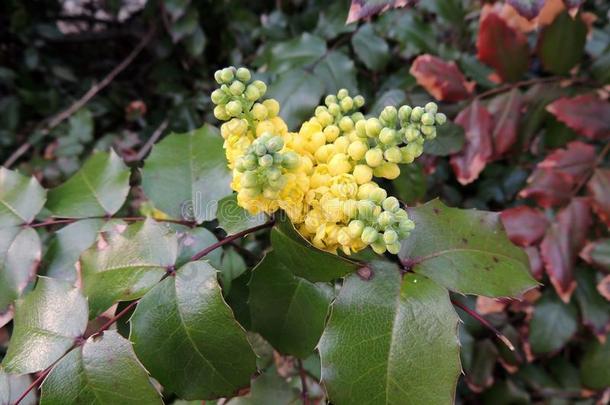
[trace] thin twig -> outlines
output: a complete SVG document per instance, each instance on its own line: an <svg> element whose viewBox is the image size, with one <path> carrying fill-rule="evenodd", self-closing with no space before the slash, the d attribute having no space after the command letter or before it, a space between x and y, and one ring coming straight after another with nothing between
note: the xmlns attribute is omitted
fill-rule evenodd
<svg viewBox="0 0 610 405"><path fill-rule="evenodd" d="M32 390L39 386L46 377L51 371L56 364L61 360L62 360L65 355L75 347L73 346L67 351L58 359L52 364L41 372L38 376L26 389L17 399L13 405L19 405Z"/></svg>
<svg viewBox="0 0 610 405"><path fill-rule="evenodd" d="M504 335L490 323L484 318L475 311L472 310L465 305L458 301L451 299L452 304L461 309L495 334L499 340L501 340L511 351L515 351L515 347L505 335Z"/></svg>
<svg viewBox="0 0 610 405"><path fill-rule="evenodd" d="M131 222L144 221L147 217L142 216L120 217L96 216L89 216L91 217L77 218L51 218L38 222L27 224L22 224L22 226L28 226L33 228L51 226L62 224L70 224L82 220L100 219L111 220L111 219L120 220L127 222ZM173 223L192 227L196 225L195 221L171 219L164 219L152 218L157 221L162 222Z"/></svg>
<svg viewBox="0 0 610 405"><path fill-rule="evenodd" d="M566 79L565 77L554 76L552 77L538 78L526 80L504 85L499 87L494 88L473 96L473 99L479 99L488 97L494 95L512 90L514 88L526 87L531 85L554 82Z"/></svg>
<svg viewBox="0 0 610 405"><path fill-rule="evenodd" d="M169 122L166 117L161 123L155 130L147 141L144 145L138 152L134 158L130 159L132 161L140 161L144 159L152 147L159 138L167 128Z"/></svg>
<svg viewBox="0 0 610 405"><path fill-rule="evenodd" d="M43 121L39 126L42 126L41 132L45 135L84 106L98 93L110 84L116 77L119 74L129 66L142 50L146 47L153 37L156 29L153 25L151 28L138 44L124 60L120 63L105 77L98 83L93 84L92 86L85 94L66 109L51 117ZM32 144L26 141L5 161L4 165L7 169L25 153L31 148Z"/></svg>
<svg viewBox="0 0 610 405"><path fill-rule="evenodd" d="M608 153L610 152L610 143L607 143L603 149L601 150L594 163L589 169L587 174L581 178L574 188L573 193L572 191L572 196L576 196L580 191L588 182L598 166L603 163L603 161Z"/></svg>

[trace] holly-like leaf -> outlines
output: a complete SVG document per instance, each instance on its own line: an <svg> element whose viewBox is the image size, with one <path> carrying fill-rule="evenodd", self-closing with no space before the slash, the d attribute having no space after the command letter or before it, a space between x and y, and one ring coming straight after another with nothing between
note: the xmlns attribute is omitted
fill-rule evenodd
<svg viewBox="0 0 610 405"><path fill-rule="evenodd" d="M0 166L0 228L30 223L42 208L46 200L46 192L34 177L28 177L21 174L16 171L9 170Z"/></svg>
<svg viewBox="0 0 610 405"><path fill-rule="evenodd" d="M81 169L64 183L48 191L48 199L46 206L55 216L69 218L83 218L95 216L113 215L119 210L125 201L129 190L129 181L130 171L119 156L112 149L109 153L103 152L95 153L86 161Z"/></svg>
<svg viewBox="0 0 610 405"><path fill-rule="evenodd" d="M537 354L543 354L553 352L562 348L571 338L576 331L578 326L577 316L577 310L573 304L567 304L561 301L552 291L548 291L535 305L533 315L529 325L529 340L533 352Z"/></svg>
<svg viewBox="0 0 610 405"><path fill-rule="evenodd" d="M28 387L32 381L29 375L15 375L7 374L0 368L0 405L10 405L15 403L20 396ZM23 405L33 405L37 404L37 399L34 391L30 391L20 403Z"/></svg>
<svg viewBox="0 0 610 405"><path fill-rule="evenodd" d="M524 251L512 244L505 233L498 213L474 210L465 210L447 207L438 200L434 200L422 206L408 209L409 215L415 223L415 228L410 237L403 242L399 256L405 265L417 273L424 275L453 291L465 294L473 294L491 297L517 297L537 284L528 272L528 259Z"/></svg>
<svg viewBox="0 0 610 405"><path fill-rule="evenodd" d="M143 295L159 281L169 267L176 263L178 245L175 233L165 226L150 219L128 226L123 233L113 233L107 236L101 235L98 242L81 255L81 266L83 289L89 300L89 310L92 315L97 315L104 311L117 301L138 299Z"/></svg>
<svg viewBox="0 0 610 405"><path fill-rule="evenodd" d="M549 223L543 212L537 209L523 205L513 208L506 209L500 214L502 222L510 240L514 243L523 247L532 245L540 241L545 234Z"/></svg>
<svg viewBox="0 0 610 405"><path fill-rule="evenodd" d="M267 221L267 216L262 212L254 216L238 205L236 194L231 194L218 202L217 218L219 223L219 227L223 229L226 233L230 235L255 226L263 224Z"/></svg>
<svg viewBox="0 0 610 405"><path fill-rule="evenodd" d="M452 122L448 122L437 128L437 136L432 140L425 142L424 147L424 153L435 156L448 156L460 152L464 146L465 140L464 130L461 126L457 125Z"/></svg>
<svg viewBox="0 0 610 405"><path fill-rule="evenodd" d="M581 312L582 317L582 321L597 337L602 342L610 330L610 302L600 295L596 288L596 274L595 270L588 268L578 268L575 272L575 276L577 283L577 287L575 293L575 297Z"/></svg>
<svg viewBox="0 0 610 405"><path fill-rule="evenodd" d="M40 276L36 288L23 299L17 301L14 322L14 329L8 351L2 363L5 370L11 373L20 374L32 373L43 369L51 365L65 353L85 331L88 319L87 308L87 302L80 290L65 282Z"/></svg>
<svg viewBox="0 0 610 405"><path fill-rule="evenodd" d="M271 243L278 260L287 268L297 276L301 277L313 282L319 282L330 281L344 276L358 269L359 264L355 262L331 253L320 250L314 247L298 233L290 221L284 217L278 220L271 233Z"/></svg>
<svg viewBox="0 0 610 405"><path fill-rule="evenodd" d="M580 257L588 263L599 269L606 271L610 271L610 237L605 239L601 239L588 243L583 249L580 253Z"/></svg>
<svg viewBox="0 0 610 405"><path fill-rule="evenodd" d="M400 176L391 181L396 191L398 198L403 202L410 205L421 201L425 196L427 187L426 178L423 167L417 163L413 163L415 164L403 165L400 170Z"/></svg>
<svg viewBox="0 0 610 405"><path fill-rule="evenodd" d="M275 73L282 73L295 68L300 68L313 63L323 57L327 49L325 41L320 37L304 32L301 36L288 41L278 43L273 46L270 51L271 53L270 57L269 70Z"/></svg>
<svg viewBox="0 0 610 405"><path fill-rule="evenodd" d="M176 230L178 239L178 256L174 267L178 268L189 262L194 255L204 249L218 242L218 238L214 234L204 227L197 227L193 228L181 225L171 225L170 228ZM222 249L215 249L204 257L214 266L219 266L221 262Z"/></svg>
<svg viewBox="0 0 610 405"><path fill-rule="evenodd" d="M527 39L523 33L512 27L498 14L494 12L488 12L481 15L479 31L477 38L477 56L479 60L493 68L504 81L514 81L519 80L528 69L529 61L529 51Z"/></svg>
<svg viewBox="0 0 610 405"><path fill-rule="evenodd" d="M530 20L537 17L544 5L546 0L507 0L507 3L514 7L520 15Z"/></svg>
<svg viewBox="0 0 610 405"><path fill-rule="evenodd" d="M458 154L452 156L450 162L459 182L464 185L468 184L477 179L479 175L493 155L493 146L491 137L493 126L493 118L490 112L476 99L465 109L461 111L455 119L455 123L461 126L465 130L466 143L462 151Z"/></svg>
<svg viewBox="0 0 610 405"><path fill-rule="evenodd" d="M528 179L528 186L519 192L519 197L524 198L532 198L542 207L547 208L555 206L563 205L569 201L573 194L572 191L575 184L571 178L553 170L545 169L537 169Z"/></svg>
<svg viewBox="0 0 610 405"><path fill-rule="evenodd" d="M595 165L596 157L595 148L591 145L579 141L569 142L566 149L557 149L546 157L543 161L538 164L537 168L549 169L568 177L573 182L578 183L585 177L589 175L592 169Z"/></svg>
<svg viewBox="0 0 610 405"><path fill-rule="evenodd" d="M546 271L556 291L564 302L569 302L571 295L576 287L574 279L573 270L578 254L584 245L592 221L589 204L587 198L574 198L569 205L560 211L555 221L548 230L541 244L541 255L545 264Z"/></svg>
<svg viewBox="0 0 610 405"><path fill-rule="evenodd" d="M280 113L290 129L296 130L298 125L310 116L322 97L325 87L321 79L302 69L294 69L280 75L269 87L268 96L277 100L282 107Z"/></svg>
<svg viewBox="0 0 610 405"><path fill-rule="evenodd" d="M594 341L589 344L580 364L581 376L584 385L592 389L601 390L610 386L610 374L608 371L608 364L610 364L610 339L606 339L604 343Z"/></svg>
<svg viewBox="0 0 610 405"><path fill-rule="evenodd" d="M352 94L357 94L357 84L355 64L346 54L340 51L330 51L320 62L316 64L314 71L314 75L323 81L325 88L325 93L330 94L336 94L340 88L345 88Z"/></svg>
<svg viewBox="0 0 610 405"><path fill-rule="evenodd" d="M374 29L372 24L365 24L359 28L357 32L352 36L351 41L354 51L358 57L364 64L369 69L373 71L378 71L383 70L389 60L390 56L389 47L386 41L375 33Z"/></svg>
<svg viewBox="0 0 610 405"><path fill-rule="evenodd" d="M573 97L563 97L558 99L546 107L547 111L554 115L556 119L562 122L580 134L594 140L605 140L610 139L610 122L607 118L610 114L610 102L604 101L600 99L594 94L590 93Z"/></svg>
<svg viewBox="0 0 610 405"><path fill-rule="evenodd" d="M410 68L410 72L416 79L418 84L425 88L436 100L443 101L454 102L469 98L474 90L475 82L468 82L454 61L447 62L440 58L429 54L417 56Z"/></svg>
<svg viewBox="0 0 610 405"><path fill-rule="evenodd" d="M464 370L465 375L465 379L469 387L475 392L480 392L493 385L494 381L494 370L498 357L498 350L494 344L490 339L486 339L479 342L474 342L474 349L472 354L472 358L469 362L470 366Z"/></svg>
<svg viewBox="0 0 610 405"><path fill-rule="evenodd" d="M399 8L414 4L416 2L412 0L351 0L351 3L346 23L347 24L361 20L383 12L390 9Z"/></svg>
<svg viewBox="0 0 610 405"><path fill-rule="evenodd" d="M176 276L165 279L146 294L140 301L130 321L132 326L130 336L135 352L146 368L164 387L184 399L206 399L228 396L249 383L250 375L256 371L255 355L247 340L245 331L236 321L231 310L224 300L217 279L217 271L207 262L199 261L189 263L177 271Z"/></svg>
<svg viewBox="0 0 610 405"><path fill-rule="evenodd" d="M142 169L142 186L147 196L151 199L155 206L173 218L194 220L198 223L216 218L217 201L231 193L230 185L231 175L227 165L221 138L216 128L206 125L197 130L182 134L170 134L154 146Z"/></svg>
<svg viewBox="0 0 610 405"><path fill-rule="evenodd" d="M115 331L106 331L101 335L91 337L81 346L74 349L55 365L49 375L42 384L41 405L55 405L73 403L96 403L107 404L136 403L145 405L152 404L163 404L161 397L151 382L146 371L136 357L130 342L122 337Z"/></svg>
<svg viewBox="0 0 610 405"><path fill-rule="evenodd" d="M388 404L392 403L413 404L419 403L452 404L454 399L456 382L460 371L459 346L456 334L458 318L451 304L446 290L425 277L417 274L406 274L402 277L394 264L377 262L371 265L372 277L366 280L355 274L346 279L332 308L332 313L319 345L322 367L322 380L333 403L359 403L366 397L368 403Z"/></svg>
<svg viewBox="0 0 610 405"><path fill-rule="evenodd" d="M0 313L4 312L22 293L29 283L33 278L41 256L41 246L39 237L35 230L31 228L13 227L8 228L0 228Z"/></svg>
<svg viewBox="0 0 610 405"><path fill-rule="evenodd" d="M606 168L597 168L588 183L587 186L589 193L592 197L592 207L594 211L607 226L610 226L610 169Z"/></svg>
<svg viewBox="0 0 610 405"><path fill-rule="evenodd" d="M279 352L293 355L302 358L308 357L316 346L324 328L330 302L329 293L321 286L293 274L294 269L281 260L277 248L266 254L264 258L253 271L249 286L250 290L249 304L253 330L261 334ZM293 256L298 256L297 252L293 252Z"/></svg>
<svg viewBox="0 0 610 405"><path fill-rule="evenodd" d="M544 27L540 34L537 46L537 52L544 69L552 73L561 75L568 74L570 70L580 62L583 56L587 33L587 25L584 21L580 13L573 18L567 10L556 16L551 24Z"/></svg>
<svg viewBox="0 0 610 405"><path fill-rule="evenodd" d="M493 116L494 126L492 133L494 158L499 158L505 155L517 141L519 133L519 121L521 117L521 109L523 102L523 97L521 93L517 88L513 88L511 91L493 98L489 104L489 110Z"/></svg>
<svg viewBox="0 0 610 405"><path fill-rule="evenodd" d="M296 405L302 402L301 392L278 374L275 369L266 369L263 373L252 380L250 392L246 395L234 398L228 401L225 405L263 405L267 404L282 405Z"/></svg>

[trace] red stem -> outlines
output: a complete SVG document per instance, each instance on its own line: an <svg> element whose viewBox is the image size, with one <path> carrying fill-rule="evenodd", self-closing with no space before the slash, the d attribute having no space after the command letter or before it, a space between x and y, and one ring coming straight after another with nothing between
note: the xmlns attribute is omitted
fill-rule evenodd
<svg viewBox="0 0 610 405"><path fill-rule="evenodd" d="M33 228L57 225L60 224L68 224L76 222L80 220L99 219L104 219L108 220L112 219L121 220L128 222L144 221L147 218L143 216L121 217L95 216L79 218L49 218L40 222L28 224L22 224L22 226L29 226ZM184 220L168 219L158 219L152 218L160 222L165 222L178 224L192 227L197 224L193 221Z"/></svg>
<svg viewBox="0 0 610 405"><path fill-rule="evenodd" d="M508 338L504 335L492 325L488 321L475 311L472 310L465 305L458 301L451 299L452 304L461 309L495 334L499 340L501 340L511 351L515 351L515 348Z"/></svg>

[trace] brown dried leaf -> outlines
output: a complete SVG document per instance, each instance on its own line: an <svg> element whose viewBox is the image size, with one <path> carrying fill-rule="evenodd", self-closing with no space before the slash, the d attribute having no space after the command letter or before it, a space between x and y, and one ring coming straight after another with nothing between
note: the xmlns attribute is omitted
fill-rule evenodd
<svg viewBox="0 0 610 405"><path fill-rule="evenodd" d="M447 62L440 58L427 54L416 57L411 67L410 72L416 79L418 84L425 88L433 97L440 101L446 101L453 102L467 99L472 93L475 86L475 82L468 82L456 64L452 61Z"/></svg>

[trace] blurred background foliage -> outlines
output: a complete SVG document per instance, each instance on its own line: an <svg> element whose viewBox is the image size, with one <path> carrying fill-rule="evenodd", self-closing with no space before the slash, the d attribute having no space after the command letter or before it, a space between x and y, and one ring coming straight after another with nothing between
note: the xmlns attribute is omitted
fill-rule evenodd
<svg viewBox="0 0 610 405"><path fill-rule="evenodd" d="M311 113L324 95L345 88L366 96L370 112L378 113L386 104L424 104L433 98L441 101L441 110L457 121L447 126L419 163L404 169L399 179L385 185L411 205L438 197L453 206L505 211L504 218L513 241L528 249L534 274L545 286L519 302L462 298L463 303L480 312L517 347L511 352L488 329L461 313L462 362L465 374L458 386L457 403L515 404L538 403L558 404L607 403L610 397L610 345L606 340L610 324L610 242L608 238L609 203L607 144L609 140L608 87L610 83L610 3L604 0L577 2L511 1L492 4L467 0L430 0L345 24L351 4L347 1L291 0L262 1L147 0L4 0L0 5L0 161L36 176L47 188L58 184L77 170L92 151L113 148L127 161L137 165L148 141L170 132L183 132L214 122L210 98L214 70L229 65L253 67L257 77L270 82L269 93L282 104L282 114L292 129ZM280 375L258 382L290 395L291 389L281 378L287 376L285 359L275 356ZM585 99L548 109L550 102L586 93L595 99ZM577 207L579 194L594 210ZM319 372L315 358L308 366L314 376ZM232 252L240 264L242 252ZM516 204L529 207L510 211ZM77 102L89 92L84 104Z"/></svg>

